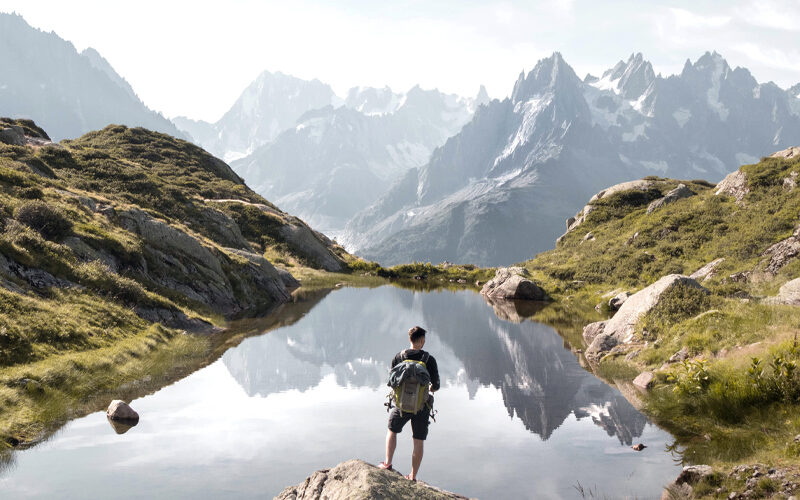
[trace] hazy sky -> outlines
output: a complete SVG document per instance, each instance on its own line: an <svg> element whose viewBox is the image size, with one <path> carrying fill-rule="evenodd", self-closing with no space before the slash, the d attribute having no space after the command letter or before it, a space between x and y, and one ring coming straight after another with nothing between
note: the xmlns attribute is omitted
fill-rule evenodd
<svg viewBox="0 0 800 500"><path fill-rule="evenodd" d="M520 70L530 70L537 60L559 50L581 77L587 72L598 74L632 52L642 52L659 73L679 72L686 58L696 59L707 50L718 50L732 66L748 67L759 81L772 80L784 87L800 82L800 0L658 0L567 0L484 2L469 0L412 0L402 1L348 0L334 1L312 0L280 1L258 0L138 0L132 3L103 0L0 0L0 11L21 13L33 27L55 32L80 49L93 46L127 79L148 106L170 116L183 115L215 121L229 108L246 85L263 70L278 71L308 79L317 77L342 95L350 86L389 86L402 91L414 85L473 96L482 82L494 98L508 95Z"/></svg>

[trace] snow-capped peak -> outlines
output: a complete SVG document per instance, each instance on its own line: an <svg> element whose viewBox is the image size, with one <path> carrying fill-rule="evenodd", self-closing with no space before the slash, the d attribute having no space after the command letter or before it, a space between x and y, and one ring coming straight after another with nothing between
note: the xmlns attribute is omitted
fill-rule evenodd
<svg viewBox="0 0 800 500"><path fill-rule="evenodd" d="M635 100L641 97L656 78L651 64L643 58L641 53L631 54L626 62L620 61L612 68L605 71L599 80L593 77L590 81L588 74L585 82L601 90L610 90L628 100Z"/></svg>

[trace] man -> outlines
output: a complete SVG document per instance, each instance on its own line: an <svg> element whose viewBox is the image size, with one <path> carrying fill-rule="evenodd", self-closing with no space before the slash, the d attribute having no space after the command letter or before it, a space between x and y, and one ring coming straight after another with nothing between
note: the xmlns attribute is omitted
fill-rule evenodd
<svg viewBox="0 0 800 500"><path fill-rule="evenodd" d="M388 430L386 440L386 453L385 460L378 467L391 470L393 455L395 451L397 442L397 434L401 432L405 424L410 420L412 429L413 445L411 473L405 477L415 482L422 459L424 443L428 433L429 419L430 413L433 403L433 396L430 395L426 404L420 411L415 414L403 412L397 407L393 408L389 416ZM396 354L392 362L392 368L405 360L424 361L431 378L430 392L436 392L440 386L440 381L437 364L433 356L422 350L425 343L426 330L416 325L408 331L410 348Z"/></svg>

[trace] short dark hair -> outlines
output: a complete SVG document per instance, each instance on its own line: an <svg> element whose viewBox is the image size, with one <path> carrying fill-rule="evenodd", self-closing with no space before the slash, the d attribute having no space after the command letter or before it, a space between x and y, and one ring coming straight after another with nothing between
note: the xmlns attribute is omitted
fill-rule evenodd
<svg viewBox="0 0 800 500"><path fill-rule="evenodd" d="M415 326L408 330L409 339L413 344L420 339L425 337L426 330L419 326Z"/></svg>

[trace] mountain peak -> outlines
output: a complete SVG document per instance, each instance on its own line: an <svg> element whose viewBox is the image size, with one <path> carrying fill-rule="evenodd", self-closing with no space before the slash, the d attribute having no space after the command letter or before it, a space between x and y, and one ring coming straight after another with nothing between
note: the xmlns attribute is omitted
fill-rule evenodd
<svg viewBox="0 0 800 500"><path fill-rule="evenodd" d="M491 100L485 87L482 83L475 98L475 105L478 106L486 104Z"/></svg>
<svg viewBox="0 0 800 500"><path fill-rule="evenodd" d="M524 100L528 97L546 90L554 90L562 87L566 85L577 85L581 82L573 70L565 61L559 52L554 52L550 57L539 60L532 70L525 77L524 70L515 84L512 94L512 101L517 102Z"/></svg>
<svg viewBox="0 0 800 500"><path fill-rule="evenodd" d="M619 94L627 100L635 100L644 94L656 78L651 63L644 59L642 52L632 53L626 61L621 60L612 68L605 71L600 79L589 80L588 74L586 82L600 89L609 89Z"/></svg>
<svg viewBox="0 0 800 500"><path fill-rule="evenodd" d="M799 83L788 89L788 91L793 97L800 98L800 83Z"/></svg>

